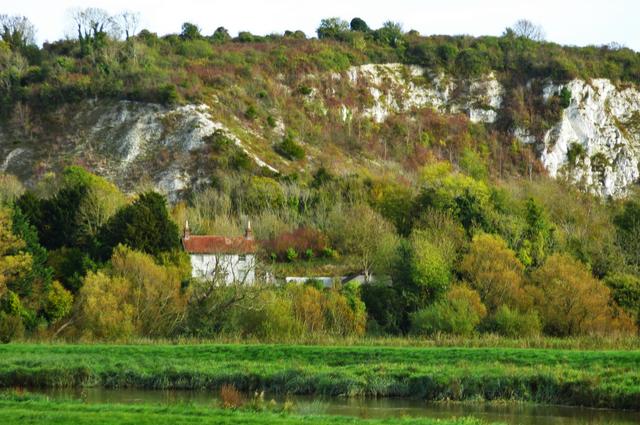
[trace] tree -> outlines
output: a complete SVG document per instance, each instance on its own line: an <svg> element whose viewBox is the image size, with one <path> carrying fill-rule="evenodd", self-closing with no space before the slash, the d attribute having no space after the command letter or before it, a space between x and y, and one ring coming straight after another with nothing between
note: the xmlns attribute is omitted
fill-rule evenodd
<svg viewBox="0 0 640 425"><path fill-rule="evenodd" d="M358 17L356 17L351 20L350 25L350 30L355 31L367 33L371 31L371 30L367 24L364 20Z"/></svg>
<svg viewBox="0 0 640 425"><path fill-rule="evenodd" d="M16 201L24 192L24 187L17 177L10 174L4 174L0 173L0 207L4 205L9 205Z"/></svg>
<svg viewBox="0 0 640 425"><path fill-rule="evenodd" d="M128 41L131 36L135 35L139 25L140 19L140 14L136 12L128 11L123 11L117 15L116 20L118 26L124 31L125 35L125 39Z"/></svg>
<svg viewBox="0 0 640 425"><path fill-rule="evenodd" d="M225 27L218 27L215 31L212 36L212 41L216 42L221 43L227 42L231 40L231 37L228 31Z"/></svg>
<svg viewBox="0 0 640 425"><path fill-rule="evenodd" d="M438 301L447 290L451 280L451 273L450 264L444 257L440 249L432 243L427 233L419 230L414 230L409 240L402 241L399 245L397 259L393 267L392 279L394 286L402 297L405 311L405 315L425 307L429 304ZM408 316L404 316L402 323L403 330L407 330Z"/></svg>
<svg viewBox="0 0 640 425"><path fill-rule="evenodd" d="M383 24L383 27L379 29L374 32L374 36L377 41L395 48L399 47L402 43L404 34L401 24L392 21L388 21Z"/></svg>
<svg viewBox="0 0 640 425"><path fill-rule="evenodd" d="M523 37L535 41L543 41L545 38L545 33L543 28L526 19L521 19L516 22L511 29L515 35L519 37Z"/></svg>
<svg viewBox="0 0 640 425"><path fill-rule="evenodd" d="M404 308L404 302L399 292L396 288L383 283L379 284L374 283L362 286L362 299L365 305L369 320L368 327L368 332L375 334L381 334L385 333L396 334L400 333L403 329L403 322L405 313Z"/></svg>
<svg viewBox="0 0 640 425"><path fill-rule="evenodd" d="M0 32L0 38L9 45L12 50L20 50L30 45L35 44L35 28L31 22L25 16L10 16L3 13L0 17L0 28L3 32Z"/></svg>
<svg viewBox="0 0 640 425"><path fill-rule="evenodd" d="M319 39L332 39L344 41L346 39L346 35L349 31L350 27L348 22L336 17L331 18L323 19L320 25L317 30L317 34Z"/></svg>
<svg viewBox="0 0 640 425"><path fill-rule="evenodd" d="M611 296L609 288L593 277L589 271L578 261L564 254L555 254L548 258L544 265L533 273L532 279L537 291L535 297L536 306L541 315L545 331L550 334L560 336L567 336L594 333L606 333L614 331L630 332L634 329L633 322L627 315L612 308L610 304Z"/></svg>
<svg viewBox="0 0 640 425"><path fill-rule="evenodd" d="M469 253L464 256L460 265L460 270L465 279L469 282L471 287L479 292L482 300L493 313L502 305L518 308L525 308L529 306L523 286L523 277L524 267L518 259L513 251L508 248L504 240L497 236L486 234L479 234L474 237L470 247Z"/></svg>
<svg viewBox="0 0 640 425"><path fill-rule="evenodd" d="M373 273L377 272L381 274L388 273L392 264L398 241L392 225L366 204L357 204L345 210L334 209L331 214L330 220L333 224L332 228L328 230L334 246L346 254L352 255L365 276L365 281L370 281Z"/></svg>
<svg viewBox="0 0 640 425"><path fill-rule="evenodd" d="M165 198L160 194L153 192L142 193L132 204L122 208L110 218L106 225L101 228L98 237L103 258L108 258L117 245L123 244L135 250L158 256L160 253L174 250L180 248L180 238L177 225L170 218L166 206Z"/></svg>
<svg viewBox="0 0 640 425"><path fill-rule="evenodd" d="M71 10L71 18L75 26L78 38L81 48L81 53L85 55L95 50L101 49L106 43L108 37L118 38L120 30L116 19L103 9L90 7L85 9L77 8Z"/></svg>
<svg viewBox="0 0 640 425"><path fill-rule="evenodd" d="M543 263L546 257L553 249L555 242L554 234L555 230L553 225L548 218L543 206L542 206L532 198L529 198L526 203L526 209L525 216L527 224L527 228L524 234L524 239L521 243L518 253L519 258L525 266L537 266Z"/></svg>
<svg viewBox="0 0 640 425"><path fill-rule="evenodd" d="M624 203L623 210L614 217L613 221L616 227L616 237L618 245L622 248L627 264L637 270L640 270L640 202L633 200L629 200Z"/></svg>
<svg viewBox="0 0 640 425"><path fill-rule="evenodd" d="M128 300L130 285L128 281L121 277L112 278L102 272L90 272L86 277L79 295L79 311L76 323L81 336L85 339L94 340L113 340L126 339L132 336L134 332L134 326L133 322L134 308Z"/></svg>
<svg viewBox="0 0 640 425"><path fill-rule="evenodd" d="M194 40L201 39L202 37L200 28L195 24L188 22L182 23L182 28L180 36L183 40Z"/></svg>
<svg viewBox="0 0 640 425"><path fill-rule="evenodd" d="M457 56L455 62L456 70L461 76L468 77L477 77L489 70L489 64L485 56L480 51L479 53L476 49L468 48L461 51Z"/></svg>
<svg viewBox="0 0 640 425"><path fill-rule="evenodd" d="M625 310L629 314L636 319L636 323L640 324L640 277L631 274L617 273L606 277L605 282L612 292L612 297L616 304Z"/></svg>
<svg viewBox="0 0 640 425"><path fill-rule="evenodd" d="M429 335L440 333L459 335L471 335L486 315L486 310L477 292L463 285L453 287L449 290L444 298L425 308L411 314L411 328L413 333Z"/></svg>
<svg viewBox="0 0 640 425"><path fill-rule="evenodd" d="M132 322L137 335L145 337L170 337L185 318L188 295L181 287L183 275L179 269L174 266L159 266L150 255L135 251L121 245L115 249L111 261L111 268L109 272L112 277L126 279L130 285L127 296L127 301L132 307Z"/></svg>
<svg viewBox="0 0 640 425"><path fill-rule="evenodd" d="M48 263L48 251L39 243L37 231L29 222L20 209L16 205L12 212L12 232L25 243L24 252L29 254L31 258L31 263L28 272L23 275L20 279L15 280L12 286L14 291L23 297L32 297L33 292L38 293L44 288L48 288L52 281L53 272Z"/></svg>
<svg viewBox="0 0 640 425"><path fill-rule="evenodd" d="M4 209L0 209L0 299L4 298L8 293L15 293L16 288L14 283L24 278L28 273L32 264L32 256L24 252L26 245L24 241L14 234L12 227L12 221L10 211Z"/></svg>

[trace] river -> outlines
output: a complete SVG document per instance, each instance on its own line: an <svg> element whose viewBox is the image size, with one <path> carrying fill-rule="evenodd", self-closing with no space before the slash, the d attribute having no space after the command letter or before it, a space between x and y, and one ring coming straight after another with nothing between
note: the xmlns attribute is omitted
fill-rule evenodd
<svg viewBox="0 0 640 425"><path fill-rule="evenodd" d="M301 413L352 416L364 418L414 417L445 418L472 416L491 422L500 422L512 425L635 425L640 424L640 412L520 403L509 402L501 403L484 403L480 402L468 403L428 403L417 400L395 399L324 398L296 396L286 397L295 404L294 411ZM141 403L164 404L189 403L216 406L218 393L211 391L172 391L124 389L83 388L85 389L58 389L34 390L46 395L55 400L81 399L88 403ZM280 403L284 401L280 395L274 399Z"/></svg>

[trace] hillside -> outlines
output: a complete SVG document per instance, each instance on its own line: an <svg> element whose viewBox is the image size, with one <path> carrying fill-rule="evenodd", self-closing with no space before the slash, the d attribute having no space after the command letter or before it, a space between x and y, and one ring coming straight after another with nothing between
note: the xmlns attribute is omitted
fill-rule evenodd
<svg viewBox="0 0 640 425"><path fill-rule="evenodd" d="M305 39L298 33L263 38L246 33L234 39L220 35L183 34L160 37L145 30L124 41L88 37L85 41L67 40L47 44L41 49L12 49L5 43L2 52L3 103L0 130L0 169L31 183L48 171L60 171L65 165L80 164L112 180L127 191L149 182L176 199L191 191L208 185L215 170L238 169L248 173L309 174L322 165L341 175L360 173L375 175L388 173L412 181L416 169L435 159L445 159L457 164L464 149L478 151L494 178L540 173L568 179L582 188L606 196L622 197L638 180L640 132L639 54L621 47L575 48L530 40L507 31L503 37L425 37L391 27L364 31L332 28L330 19L319 29L322 39ZM285 139L304 150L304 158L296 159L278 148Z"/></svg>
<svg viewBox="0 0 640 425"><path fill-rule="evenodd" d="M103 341L137 338L252 338L271 341L392 335L417 336L497 334L509 337L635 335L640 323L640 203L636 186L640 175L640 53L618 46L570 47L534 39L513 27L499 37L423 36L390 23L372 30L362 21L322 20L315 39L296 31L262 37L243 32L233 39L222 27L209 37L187 22L180 33L159 36L144 29L123 39L101 26L79 21L79 37L35 46L18 31L0 33L0 341L32 337ZM185 238L192 233L214 242L189 253ZM227 236L252 239L250 250L235 251ZM237 260L230 272L219 264Z"/></svg>

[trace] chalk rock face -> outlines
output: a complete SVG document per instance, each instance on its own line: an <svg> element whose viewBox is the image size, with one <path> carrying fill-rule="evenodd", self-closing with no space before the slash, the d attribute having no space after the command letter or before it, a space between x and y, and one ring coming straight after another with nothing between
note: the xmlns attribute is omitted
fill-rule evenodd
<svg viewBox="0 0 640 425"><path fill-rule="evenodd" d="M415 65L393 64L368 64L349 68L347 78L352 85L363 85L367 87L372 98L372 105L366 107L360 112L379 123L384 122L390 114L427 107L431 107L440 112L447 113L463 112L468 114L471 121L490 123L495 122L498 110L502 104L503 88L493 74L470 80L455 80L443 74L429 74L426 69ZM343 117L347 116L343 111Z"/></svg>
<svg viewBox="0 0 640 425"><path fill-rule="evenodd" d="M638 181L640 174L638 165L640 161L640 92L634 88L617 88L607 79L595 79L590 82L574 80L565 85L571 94L571 103L563 112L561 121L544 135L544 144L540 158L551 176L565 176L575 183L599 195L617 197L624 196L630 185ZM543 92L546 99L554 94L559 93L563 86L549 84Z"/></svg>
<svg viewBox="0 0 640 425"><path fill-rule="evenodd" d="M50 169L61 168L52 163L60 160L60 166L64 166L70 157L101 175L109 178L125 190L136 189L133 185L146 182L176 200L180 192L189 188L194 182L203 178L194 164L193 157L207 142L207 138L217 131L221 132L260 166L268 168L273 172L279 172L253 154L237 136L223 124L212 119L209 106L190 104L171 108L156 104L124 101L110 102L106 101L90 102L82 102L64 126L63 143L57 143L59 151L54 155L37 145L23 145L17 148L2 140L8 137L0 130L0 172L10 172L27 181L35 175L34 169L44 164Z"/></svg>

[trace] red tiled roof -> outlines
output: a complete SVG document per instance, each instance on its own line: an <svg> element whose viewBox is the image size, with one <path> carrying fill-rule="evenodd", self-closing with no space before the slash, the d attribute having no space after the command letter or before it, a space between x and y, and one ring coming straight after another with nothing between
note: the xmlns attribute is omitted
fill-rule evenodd
<svg viewBox="0 0 640 425"><path fill-rule="evenodd" d="M256 244L254 240L247 239L243 237L231 238L219 236L199 236L190 235L189 237L183 238L182 242L185 250L189 253L194 254L251 254L256 252Z"/></svg>

